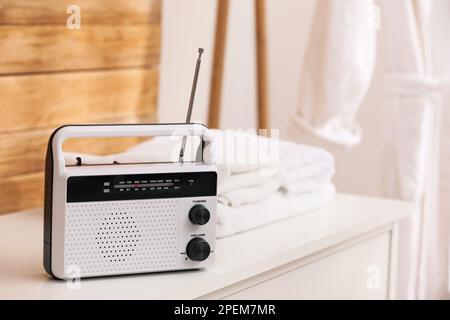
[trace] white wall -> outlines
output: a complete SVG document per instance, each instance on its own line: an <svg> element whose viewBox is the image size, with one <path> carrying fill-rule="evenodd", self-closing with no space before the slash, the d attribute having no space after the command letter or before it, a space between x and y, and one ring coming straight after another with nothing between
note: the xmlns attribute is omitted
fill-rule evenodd
<svg viewBox="0 0 450 320"><path fill-rule="evenodd" d="M206 0L164 0L163 7L163 34L160 88L159 101L159 121L184 121L187 108L198 47L206 48L197 90L196 102L192 119L197 121L206 122L210 86L216 11L216 1ZM253 18L253 0L236 0L231 2L229 22L228 41L226 51L222 107L225 111L222 115L222 127L253 127L255 123L255 108L254 57ZM238 111L238 117L234 111Z"/></svg>
<svg viewBox="0 0 450 320"><path fill-rule="evenodd" d="M159 120L163 122L184 121L197 52L197 47L202 46L207 50L202 66L193 119L199 121L206 122L211 74L213 39L214 35L216 2L211 0L164 0L163 9L163 40L159 104ZM283 137L290 116L294 113L297 104L299 80L312 14L316 0L267 0L269 47L269 59L271 127L280 129ZM221 128L254 128L256 123L255 112L255 59L253 0L231 0L228 39L226 54L221 123ZM360 110L359 119L364 131L364 140L360 145L350 150L339 148L330 149L336 156L337 173L335 179L339 191L375 195L380 195L382 189L381 170L381 133L383 129L381 117L382 103L382 72L385 60L381 57L376 69L373 84Z"/></svg>

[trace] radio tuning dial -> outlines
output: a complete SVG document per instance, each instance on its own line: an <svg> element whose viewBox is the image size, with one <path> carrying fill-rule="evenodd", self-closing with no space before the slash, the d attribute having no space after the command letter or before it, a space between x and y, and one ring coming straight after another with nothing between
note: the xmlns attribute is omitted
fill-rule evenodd
<svg viewBox="0 0 450 320"><path fill-rule="evenodd" d="M190 209L189 214L189 219L193 224L200 225L205 225L210 219L210 213L208 209L203 205L199 204L197 204Z"/></svg>
<svg viewBox="0 0 450 320"><path fill-rule="evenodd" d="M203 261L207 259L210 254L211 250L209 245L207 241L201 238L198 237L191 240L190 241L187 246L186 251L187 255L191 260L196 261Z"/></svg>

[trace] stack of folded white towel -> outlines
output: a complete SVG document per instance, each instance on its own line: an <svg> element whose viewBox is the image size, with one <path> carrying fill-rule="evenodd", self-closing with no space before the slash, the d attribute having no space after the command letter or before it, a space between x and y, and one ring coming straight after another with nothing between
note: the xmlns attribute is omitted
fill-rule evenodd
<svg viewBox="0 0 450 320"><path fill-rule="evenodd" d="M275 139L271 139L244 132L210 130L208 138L211 142L205 151L205 159L216 163L219 177L218 186L218 224L217 233L219 237L223 237L251 229L311 210L327 204L334 198L336 191L331 181L335 172L334 157L323 149L316 147Z"/></svg>
<svg viewBox="0 0 450 320"><path fill-rule="evenodd" d="M316 147L305 145L296 144L291 142L281 142L281 149L280 176L282 181L281 185L288 195L293 195L314 192L318 190L326 184L330 182L335 173L334 158L332 155L323 149Z"/></svg>
<svg viewBox="0 0 450 320"><path fill-rule="evenodd" d="M217 235L222 237L247 230L319 207L331 201L335 194L335 189L331 181L335 171L334 158L330 153L318 147L303 145L276 139L272 139L245 132L211 130L204 138L207 142L203 155L204 162L217 164L218 174L218 221ZM141 162L145 161L160 162L169 159L178 160L179 140L171 140L166 137L158 137L135 146L124 153L106 156L97 156L66 153L66 164L74 164L77 156L82 156L84 162L93 164L117 161L123 163ZM188 141L187 150L193 150L197 147Z"/></svg>
<svg viewBox="0 0 450 320"><path fill-rule="evenodd" d="M219 177L218 192L219 202L234 207L262 201L275 192L279 191L288 196L292 196L315 192L330 183L335 172L334 157L323 149L317 147L298 144L291 142L280 140L273 144L271 139L247 133L225 132L211 130L210 137L214 150L205 153L214 155L213 161L218 165ZM251 150L252 146L257 146ZM257 156L252 155L256 152Z"/></svg>

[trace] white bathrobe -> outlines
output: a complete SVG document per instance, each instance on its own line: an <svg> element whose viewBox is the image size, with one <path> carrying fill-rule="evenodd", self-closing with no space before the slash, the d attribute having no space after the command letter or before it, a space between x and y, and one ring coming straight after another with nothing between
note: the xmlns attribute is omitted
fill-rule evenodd
<svg viewBox="0 0 450 320"><path fill-rule="evenodd" d="M349 146L359 143L361 136L360 128L355 122L354 118L369 87L372 76L375 59L376 38L378 13L371 0L322 0L317 2L309 42L306 50L301 83L299 107L290 125L290 136L295 137L309 135L313 135L338 144Z"/></svg>
<svg viewBox="0 0 450 320"><path fill-rule="evenodd" d="M450 207L450 172L450 144L448 140L450 129L450 101L446 95L450 73L450 2L446 0L384 0L382 9L383 25L387 41L388 65L386 80L386 127L391 129L386 138L386 167L390 169L387 173L387 195L413 201L416 205L416 211L413 216L400 224L399 259L399 298L449 298L449 275Z"/></svg>
<svg viewBox="0 0 450 320"><path fill-rule="evenodd" d="M307 139L309 135L347 146L355 145L361 138L360 131L353 119L369 87L374 65L378 11L381 18L381 30L386 38L388 65L386 80L386 102L385 106L387 115L384 126L386 149L383 154L386 161L386 195L412 201L417 205L415 214L400 225L400 262L398 274L399 298L449 298L450 188L450 100L449 96L450 60L450 0L380 0L381 8L379 12L370 0L318 0L306 55L301 84L299 107L290 128L291 136Z"/></svg>

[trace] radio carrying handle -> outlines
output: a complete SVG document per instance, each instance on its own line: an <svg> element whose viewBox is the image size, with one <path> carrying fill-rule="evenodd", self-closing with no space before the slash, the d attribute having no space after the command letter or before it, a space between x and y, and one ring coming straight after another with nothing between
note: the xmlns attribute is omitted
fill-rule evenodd
<svg viewBox="0 0 450 320"><path fill-rule="evenodd" d="M107 137L144 137L167 136L197 136L201 137L201 146L203 149L204 141L203 137L208 130L206 126L196 123L188 123L172 124L133 124L89 125L68 125L56 129L52 135L51 140L54 168L54 172L60 174L64 174L65 162L63 150L63 145L64 141L70 138L84 138Z"/></svg>

